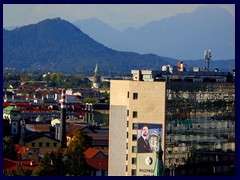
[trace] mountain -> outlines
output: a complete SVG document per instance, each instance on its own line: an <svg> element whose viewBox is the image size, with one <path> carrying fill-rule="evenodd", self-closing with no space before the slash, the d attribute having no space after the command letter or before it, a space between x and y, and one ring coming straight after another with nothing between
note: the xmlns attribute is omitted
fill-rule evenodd
<svg viewBox="0 0 240 180"><path fill-rule="evenodd" d="M214 60L221 59L231 59L235 57L235 19L227 10L215 5L207 5L201 7L190 13L179 14L171 17L156 21L153 21L137 29L130 28L122 32L115 30L99 20L88 20L75 22L74 24L82 29L86 33L97 41L104 44L109 47L117 50L126 51L131 51L139 53L152 53L166 57L170 57L182 60L198 59L203 57L203 51L207 49L211 49L213 53L212 57Z"/></svg>
<svg viewBox="0 0 240 180"><path fill-rule="evenodd" d="M21 26L6 26L8 27L4 27L3 29L8 30L12 30L16 28L19 28Z"/></svg>
<svg viewBox="0 0 240 180"><path fill-rule="evenodd" d="M101 42L106 45L108 45L114 38L119 36L121 33L121 32L111 27L102 21L96 18L92 18L88 19L78 20L72 23L73 24L79 28L79 29L87 34L89 34L90 37L99 42Z"/></svg>
<svg viewBox="0 0 240 180"><path fill-rule="evenodd" d="M72 24L59 18L54 19L47 19L38 23L25 26L11 30L3 30L3 67L9 67L21 69L39 69L51 71L58 71L74 73L83 73L92 74L96 63L98 62L102 74L115 73L130 73L130 69L160 69L162 65L167 64L169 60L178 62L176 60L169 58L157 56L153 54L147 54L141 55L137 53L116 51L105 46L95 41Z"/></svg>

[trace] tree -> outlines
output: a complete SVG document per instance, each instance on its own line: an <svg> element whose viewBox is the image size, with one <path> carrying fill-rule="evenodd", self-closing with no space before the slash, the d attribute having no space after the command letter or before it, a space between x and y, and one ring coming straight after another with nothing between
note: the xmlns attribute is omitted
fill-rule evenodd
<svg viewBox="0 0 240 180"><path fill-rule="evenodd" d="M56 152L52 152L50 155L51 160L51 164L53 167L53 171L55 175L62 176L66 175L66 169L63 159L62 161L63 157L63 151L60 147Z"/></svg>
<svg viewBox="0 0 240 180"><path fill-rule="evenodd" d="M62 159L63 157L62 149L60 148L55 152L52 151L49 155L49 153L45 153L43 158L41 160L41 165L36 168L33 172L32 175L37 176L62 176L66 175L66 168L64 163Z"/></svg>
<svg viewBox="0 0 240 180"><path fill-rule="evenodd" d="M74 129L73 135L73 139L70 143L69 145L70 149L72 145L73 146L75 143L80 145L83 150L84 151L90 147L92 140L93 139L86 134L80 129L76 129L75 131Z"/></svg>
<svg viewBox="0 0 240 180"><path fill-rule="evenodd" d="M4 176L15 176L15 172L11 170L6 170L8 171L4 172Z"/></svg>
<svg viewBox="0 0 240 180"><path fill-rule="evenodd" d="M4 156L4 158L7 158L12 160L16 160L17 158L17 150L13 143L13 141L9 138L11 137L4 137L3 141L4 147L4 152L3 150Z"/></svg>
<svg viewBox="0 0 240 180"><path fill-rule="evenodd" d="M45 172L43 167L42 166L38 166L33 170L32 175L33 176L44 176L45 174L44 175Z"/></svg>
<svg viewBox="0 0 240 180"><path fill-rule="evenodd" d="M105 91L106 92L101 93L100 96L102 98L106 99L110 99L110 94L109 93Z"/></svg>
<svg viewBox="0 0 240 180"><path fill-rule="evenodd" d="M5 176L30 176L32 172L32 171L26 168L22 168L20 163L18 163L15 170L9 170L4 173Z"/></svg>
<svg viewBox="0 0 240 180"><path fill-rule="evenodd" d="M75 142L72 142L71 145L71 147L67 148L66 153L67 159L65 160L65 164L67 169L67 173L72 176L82 176L87 174L86 171L86 164L83 152L84 152L81 146Z"/></svg>
<svg viewBox="0 0 240 180"><path fill-rule="evenodd" d="M20 164L17 164L16 171L15 169L16 176L30 176L32 172L32 171L26 168L22 168Z"/></svg>
<svg viewBox="0 0 240 180"><path fill-rule="evenodd" d="M65 164L67 168L67 173L70 175L76 176L80 176L87 175L86 163L84 155L84 151L90 146L91 142L91 138L83 133L80 129L76 129L73 134L74 138L73 139L70 143L68 147L66 149L66 153L67 159L65 160Z"/></svg>
<svg viewBox="0 0 240 180"><path fill-rule="evenodd" d="M84 98L83 101L83 103L96 103L97 101L97 99L95 98Z"/></svg>

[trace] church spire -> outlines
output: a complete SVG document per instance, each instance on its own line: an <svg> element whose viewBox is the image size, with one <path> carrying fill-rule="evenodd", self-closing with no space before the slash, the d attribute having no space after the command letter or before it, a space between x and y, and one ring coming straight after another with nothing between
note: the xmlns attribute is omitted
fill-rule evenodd
<svg viewBox="0 0 240 180"><path fill-rule="evenodd" d="M98 64L97 62L94 72L97 73L98 73Z"/></svg>
<svg viewBox="0 0 240 180"><path fill-rule="evenodd" d="M98 64L97 62L94 72L93 81L92 89L93 88L99 88L101 85L101 78L99 73Z"/></svg>

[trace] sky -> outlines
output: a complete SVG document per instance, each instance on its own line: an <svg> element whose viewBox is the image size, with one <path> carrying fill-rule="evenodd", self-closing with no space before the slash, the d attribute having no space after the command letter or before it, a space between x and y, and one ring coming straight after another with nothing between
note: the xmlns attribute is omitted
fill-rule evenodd
<svg viewBox="0 0 240 180"><path fill-rule="evenodd" d="M109 25L114 28L121 31L129 27L139 28L140 27L151 21L158 20L172 16L181 13L189 13L201 6L204 6L204 4L3 4L3 27L16 26L21 26L30 24L34 24L42 20L49 18L54 18L59 17L68 21L73 22L80 19L97 18L101 20ZM219 4L217 5L227 10L235 17L235 4Z"/></svg>

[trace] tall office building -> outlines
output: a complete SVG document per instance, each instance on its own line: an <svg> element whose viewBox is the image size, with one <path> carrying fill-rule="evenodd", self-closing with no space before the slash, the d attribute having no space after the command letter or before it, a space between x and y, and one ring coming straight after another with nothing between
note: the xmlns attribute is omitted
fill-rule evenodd
<svg viewBox="0 0 240 180"><path fill-rule="evenodd" d="M134 80L112 80L110 86L110 110L109 133L109 167L108 172L109 176L136 176L161 174L163 172L164 156L162 153L165 147L165 122L166 100L166 82L151 82L141 81L141 78L134 78ZM148 140L146 143L139 140L144 139Z"/></svg>

